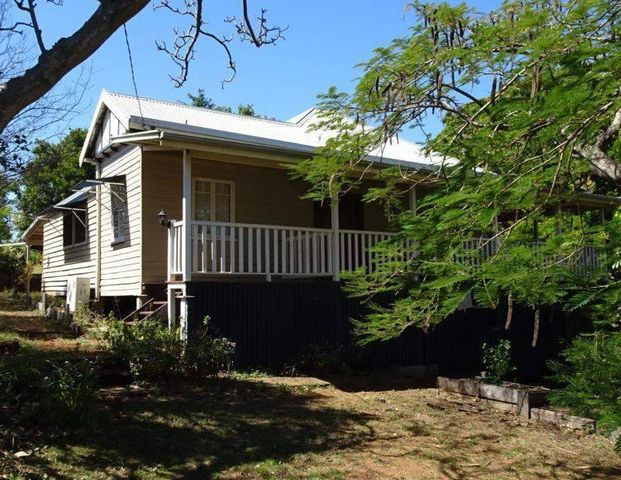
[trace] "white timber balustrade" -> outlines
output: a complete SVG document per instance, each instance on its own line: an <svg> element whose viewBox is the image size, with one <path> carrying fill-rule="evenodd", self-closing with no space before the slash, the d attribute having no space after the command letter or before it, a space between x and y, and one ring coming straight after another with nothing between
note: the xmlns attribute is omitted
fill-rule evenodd
<svg viewBox="0 0 621 480"><path fill-rule="evenodd" d="M378 245L387 243L397 234L388 232L326 229L241 223L190 221L187 230L184 221L171 221L168 242L168 267L169 279L190 278L194 275L206 276L241 275L265 277L269 281L274 275L281 278L296 277L328 277L339 278L340 273L364 268L366 272L373 273L394 261L402 261L416 256L415 243L393 243L394 248L378 249ZM464 252L455 258L459 261L470 264L477 269L484 260L498 253L499 243L494 239L481 237L470 239L464 243ZM604 268L604 259L595 247L584 247L581 252L572 259L571 265L578 273L587 275ZM552 263L558 259L550 257L548 262Z"/></svg>
<svg viewBox="0 0 621 480"><path fill-rule="evenodd" d="M394 261L402 261L408 258L414 257L416 253L410 242L406 249L404 244L399 244L398 253L389 253L385 251L377 251L376 246L394 237L396 233L352 230L340 230L338 233L340 259L339 264L341 272L348 271L353 271L363 266L367 272L371 273L376 271L382 266Z"/></svg>
<svg viewBox="0 0 621 480"><path fill-rule="evenodd" d="M170 226L169 235L168 271L171 277L178 275L185 277L183 269L189 260L191 274L208 275L245 275L264 276L269 280L275 275L281 277L306 277L335 276L335 272L352 271L364 266L368 272L375 271L380 262L390 259L375 252L376 245L394 236L394 233L341 230L335 235L333 229L325 229L241 223L195 221L189 222L189 259L184 255L184 221L173 221ZM334 255L335 244L338 249L339 256Z"/></svg>

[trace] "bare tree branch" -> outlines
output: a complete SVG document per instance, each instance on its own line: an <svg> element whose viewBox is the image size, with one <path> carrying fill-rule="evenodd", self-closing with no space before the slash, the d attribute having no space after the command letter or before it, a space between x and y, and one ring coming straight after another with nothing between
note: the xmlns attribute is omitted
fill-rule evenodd
<svg viewBox="0 0 621 480"><path fill-rule="evenodd" d="M40 98L52 89L65 75L95 52L121 25L133 17L148 4L150 0L128 0L121 2L114 0L101 0L98 8L84 24L74 33L70 36L59 40L50 49L46 50L40 55L37 64L27 70L20 75L0 84L0 132L4 130L8 124L20 111Z"/></svg>
<svg viewBox="0 0 621 480"><path fill-rule="evenodd" d="M232 17L226 20L236 25L237 32L242 39L246 39L252 43L258 48L264 45L274 44L279 40L284 38L282 34L286 31L288 27L268 26L266 16L267 10L262 9L261 14L257 19L259 22L259 30L257 35L250 19L247 0L242 0L243 12L243 22Z"/></svg>
<svg viewBox="0 0 621 480"><path fill-rule="evenodd" d="M180 87L186 82L189 72L191 62L195 55L196 45L201 35L210 38L220 45L224 50L228 59L228 67L232 73L230 77L224 81L231 81L234 77L236 73L236 67L228 43L233 39L225 36L218 36L213 33L206 30L203 14L203 0L184 0L185 8L181 9L173 5L170 0L162 0L155 8L164 8L175 14L191 18L192 22L185 31L181 33L178 28L174 28L175 39L171 48L165 42L156 42L157 49L167 53L179 69L179 74L175 75L169 75L175 86Z"/></svg>
<svg viewBox="0 0 621 480"><path fill-rule="evenodd" d="M226 54L231 75L222 82L231 82L236 74L236 67L229 44L233 40L232 36L219 35L208 29L204 13L204 0L183 0L183 7L178 7L174 0L161 0L154 8L167 10L172 13L188 18L192 21L185 30L174 28L175 39L170 47L165 41L155 43L158 49L168 54L179 70L178 75L169 75L176 88L183 86L188 77L191 63L195 56L197 44L200 36L210 38L220 45ZM274 43L283 38L282 33L287 29L276 26L267 26L266 10L262 10L258 18L259 26L258 31L252 26L248 11L248 2L243 0L243 20L238 20L234 17L229 17L224 21L234 24L237 33L241 39L249 41L258 47Z"/></svg>
<svg viewBox="0 0 621 480"><path fill-rule="evenodd" d="M36 12L36 3L34 0L14 0L15 4L17 8L25 12L29 15L31 22L29 26L33 29L37 43L41 52L41 53L45 53L46 49L43 41L42 32L39 26L37 17ZM27 1L27 5L25 2Z"/></svg>

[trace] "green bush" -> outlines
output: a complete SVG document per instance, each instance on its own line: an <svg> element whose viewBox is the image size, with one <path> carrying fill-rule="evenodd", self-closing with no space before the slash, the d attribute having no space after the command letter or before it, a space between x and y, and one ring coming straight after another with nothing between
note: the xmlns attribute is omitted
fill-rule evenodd
<svg viewBox="0 0 621 480"><path fill-rule="evenodd" d="M235 344L223 338L212 338L207 333L207 318L202 330L193 334L187 342L182 339L179 329L170 329L158 319L148 319L129 324L113 318L104 321L99 335L109 349L119 355L129 363L132 375L139 380L153 380L184 376L206 376L229 370L233 363Z"/></svg>
<svg viewBox="0 0 621 480"><path fill-rule="evenodd" d="M502 339L495 345L482 344L483 363L485 370L485 378L488 382L499 384L502 380L506 380L509 375L515 371L512 360L511 353L511 342L506 339Z"/></svg>
<svg viewBox="0 0 621 480"><path fill-rule="evenodd" d="M348 349L341 344L326 342L327 343L314 344L310 345L302 350L295 361L294 371L329 374L335 374L341 372L347 368L349 355Z"/></svg>
<svg viewBox="0 0 621 480"><path fill-rule="evenodd" d="M59 427L82 425L92 416L95 397L96 375L92 362L85 360L59 362L50 362L38 367L20 363L0 361L0 404L10 416L13 425L39 423L44 423Z"/></svg>
<svg viewBox="0 0 621 480"><path fill-rule="evenodd" d="M91 418L93 401L95 400L95 389L97 380L93 363L83 359L78 361L58 363L50 363L50 373L42 379L42 410L46 419L50 422L56 423L85 424Z"/></svg>
<svg viewBox="0 0 621 480"><path fill-rule="evenodd" d="M78 304L73 314L72 322L78 329L85 330L92 326L94 322L94 316L90 310L88 304Z"/></svg>
<svg viewBox="0 0 621 480"><path fill-rule="evenodd" d="M598 428L605 432L611 432L617 428L621 427L621 332L605 333L601 332L591 335L586 335L576 338L570 347L562 352L563 362L552 362L550 366L554 372L553 379L560 384L563 388L553 393L550 397L551 402L556 405L569 408L575 414L593 418L598 421ZM621 449L621 438L617 443L617 449Z"/></svg>
<svg viewBox="0 0 621 480"><path fill-rule="evenodd" d="M4 404L13 401L20 401L20 377L16 372L6 367L3 362L0 361L0 404ZM25 383L29 385L29 382Z"/></svg>
<svg viewBox="0 0 621 480"><path fill-rule="evenodd" d="M159 320L147 319L130 324L114 318L108 318L104 322L100 337L111 351L116 353L128 362L133 376L139 380L149 380L175 376L181 373L183 367L180 361L183 355L184 343L181 339L178 330L165 328Z"/></svg>
<svg viewBox="0 0 621 480"><path fill-rule="evenodd" d="M222 372L230 371L232 366L235 352L235 344L224 338L217 338L206 337L199 339L193 339L188 342L184 357L184 370L186 374L194 376L200 376L213 375Z"/></svg>

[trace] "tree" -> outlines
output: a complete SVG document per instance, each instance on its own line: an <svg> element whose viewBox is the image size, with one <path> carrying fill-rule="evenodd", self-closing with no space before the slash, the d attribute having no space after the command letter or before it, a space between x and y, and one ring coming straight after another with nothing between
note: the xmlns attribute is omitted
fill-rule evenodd
<svg viewBox="0 0 621 480"><path fill-rule="evenodd" d="M152 2L154 7L175 14L187 24L183 27L174 27L175 38L170 46L164 41L157 43L157 48L169 55L179 71L170 77L177 88L185 83L200 37L208 38L221 46L227 55L229 67L234 77L236 68L229 45L234 36L229 35L218 35L208 28L206 7L203 0L161 0L154 2L147 0L100 0L97 8L74 33L49 46L38 20L38 3L33 0L8 0L0 5L0 96L0 167L13 173L24 165L20 156L27 147L32 119L38 119L41 128L67 115L80 101L71 95L51 92L61 79L95 52L110 36ZM242 0L242 11L240 17L227 18L238 37L258 47L274 44L281 39L285 28L269 25L266 18L266 10L262 10L253 25L247 0ZM62 0L47 0L59 8L67 8ZM30 120L19 121L21 115Z"/></svg>
<svg viewBox="0 0 621 480"><path fill-rule="evenodd" d="M582 290L592 291L611 281L605 269L580 275L571 267L590 244L606 250L609 268L619 257L618 219L601 224L597 213L581 207L580 193L618 193L621 182L621 140L621 43L619 37L621 2L602 0L533 0L507 3L487 15L459 5L413 3L416 19L411 35L376 50L375 56L364 65L364 73L352 95L331 90L321 98L322 125L340 132L315 158L298 164L293 174L310 182L309 198L322 199L341 194L359 180L360 165L368 153L409 127L420 128L426 135L426 151L433 151L438 165L431 173L386 169L380 174L387 187L372 189L365 198L392 204L391 200L420 184L433 182L438 189L421 200L415 217L408 213L397 218L400 234L377 249L384 255L398 260L387 263L372 274L359 271L349 279L348 288L351 294L367 298L382 292L392 292L394 301L388 308L375 307L373 313L355 323L362 342L395 337L412 325L425 329L447 318L470 293L480 305L494 307L514 301L533 306L536 326L542 306L567 301ZM425 131L425 120L434 115L444 123L440 134L432 135ZM484 255L467 240L483 236L488 239L477 247L493 247L495 255ZM537 343L537 326L533 333L533 346ZM506 327L512 325L509 307Z"/></svg>
<svg viewBox="0 0 621 480"><path fill-rule="evenodd" d="M233 109L229 106L224 106L218 105L210 98L206 96L204 89L199 88L196 95L188 93L188 97L192 106L231 113ZM255 117L268 118L257 114L252 104L239 104L237 108L237 114Z"/></svg>
<svg viewBox="0 0 621 480"><path fill-rule="evenodd" d="M26 167L23 179L15 190L17 212L16 228L21 231L25 230L38 214L46 208L58 202L72 193L71 188L80 181L89 178L94 178L94 166L90 164L79 165L79 155L86 136L86 129L73 129L61 140L57 144L44 140L38 140L33 150L33 158Z"/></svg>

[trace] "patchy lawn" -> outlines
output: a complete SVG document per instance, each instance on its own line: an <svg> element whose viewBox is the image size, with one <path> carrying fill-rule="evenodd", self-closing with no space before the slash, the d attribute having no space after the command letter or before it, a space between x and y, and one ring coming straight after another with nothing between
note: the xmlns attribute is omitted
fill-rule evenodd
<svg viewBox="0 0 621 480"><path fill-rule="evenodd" d="M263 377L259 375L233 375L194 385L182 383L147 387L114 387L100 390L97 411L91 428L71 432L39 433L28 439L22 439L18 449L28 455L17 459L8 439L4 439L4 455L0 454L0 471L7 479L10 473L21 473L13 478L158 479L162 478L281 479L396 479L475 478L479 479L548 478L568 479L591 478L621 478L621 458L613 453L611 443L602 437L558 430L551 427L524 424L516 417L492 411L485 415L466 413L447 402L442 410L429 406L439 400L436 389L417 386L412 380L376 375L333 378L326 382L310 378ZM28 350L60 355L89 350L77 339L28 339Z"/></svg>

